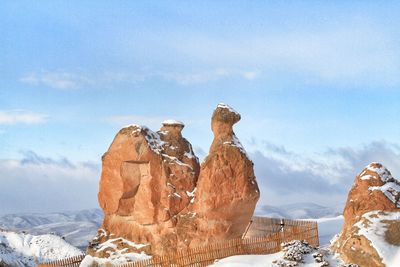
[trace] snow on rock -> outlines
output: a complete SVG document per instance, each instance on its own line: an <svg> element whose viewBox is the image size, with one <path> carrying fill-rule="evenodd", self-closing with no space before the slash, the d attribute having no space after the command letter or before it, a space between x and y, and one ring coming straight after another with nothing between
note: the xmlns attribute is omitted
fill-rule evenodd
<svg viewBox="0 0 400 267"><path fill-rule="evenodd" d="M236 114L240 116L240 114L238 112L228 105L224 103L219 103L217 106L217 108L220 108L230 110L228 111Z"/></svg>
<svg viewBox="0 0 400 267"><path fill-rule="evenodd" d="M355 179L353 186L350 190L344 211L344 224L340 235L333 241L332 248L346 261L355 263L361 266L374 267L396 267L400 266L400 222L399 218L400 210L399 200L400 196L400 183L391 174L389 170L379 163L373 162L366 167Z"/></svg>
<svg viewBox="0 0 400 267"><path fill-rule="evenodd" d="M103 266L108 264L111 265L116 265L136 261L148 259L151 257L142 251L141 252L137 251L145 247L149 246L149 244L139 244L120 237L118 238L109 239L106 241L98 244L96 249L97 253L107 257L97 257L89 255L86 256L80 265L82 267Z"/></svg>
<svg viewBox="0 0 400 267"><path fill-rule="evenodd" d="M375 190L379 190L384 193L385 196L392 202L397 205L398 208L400 208L400 182L393 177L388 169L382 165L378 163L374 162L374 163L369 164L361 174L360 177L361 180L375 179L379 179L383 182L377 186L369 186L369 190L373 191ZM374 175L367 174L367 170L368 171L378 174Z"/></svg>
<svg viewBox="0 0 400 267"><path fill-rule="evenodd" d="M379 163L375 162L372 162L374 163L370 163L367 167L366 165L366 170L377 173L378 174L380 179L384 182L389 182L387 181L393 180L393 178L389 170L385 167Z"/></svg>
<svg viewBox="0 0 400 267"><path fill-rule="evenodd" d="M202 246L216 242L241 237L249 223L260 195L253 167L253 163L245 153L243 148L233 131L233 127L240 119L240 114L234 111L226 105L219 104L212 114L211 123L211 128L214 134L214 138L208 155L202 164L197 184L197 188L193 205L188 207L190 211L197 214L192 220L187 219L182 221L182 227L195 229L186 234L189 235L183 239L191 240L190 247Z"/></svg>
<svg viewBox="0 0 400 267"><path fill-rule="evenodd" d="M164 120L162 123L162 125L179 125L183 127L184 125L184 123L180 121L169 119L168 120Z"/></svg>
<svg viewBox="0 0 400 267"><path fill-rule="evenodd" d="M375 249L381 258L383 263L388 267L396 267L400 266L400 242L395 242L398 244L396 245L388 243L387 231L390 226L389 222L395 222L399 223L397 227L397 231L399 230L400 222L400 212L390 212L372 211L363 215L361 220L354 225L356 227L360 230L356 233L365 237L371 242L371 246ZM390 234L396 234L395 232Z"/></svg>
<svg viewBox="0 0 400 267"><path fill-rule="evenodd" d="M282 251L277 253L265 255L243 255L233 256L222 259L216 261L212 266L227 267L282 267L327 267L325 266L334 267L359 267L356 265L347 265L331 251L327 248L316 248L309 246L307 242L298 240L293 241L281 244L282 248Z"/></svg>
<svg viewBox="0 0 400 267"><path fill-rule="evenodd" d="M185 193L192 192L195 188L200 168L199 160L194 154L191 144L182 135L183 124L172 121L168 121L162 125L159 131L155 132L144 126L133 125L122 129L117 133L112 143L102 159L102 173L100 181L99 202L105 214L101 228L107 233L104 237L99 235L92 241L103 243L110 239L118 237L138 243L147 242L149 246L143 247L131 252L139 253L143 252L147 254L163 254L175 252L177 245L177 235L174 229L177 215L191 204L193 197ZM87 253L94 257L111 257L98 247L94 245L88 248ZM160 243L160 239L169 241Z"/></svg>
<svg viewBox="0 0 400 267"><path fill-rule="evenodd" d="M396 204L399 209L400 207L400 183L396 180L397 181L386 182L384 185L380 186L373 186L369 187L369 190L373 191L375 190L379 190L391 201Z"/></svg>
<svg viewBox="0 0 400 267"><path fill-rule="evenodd" d="M232 140L228 141L226 141L222 144L227 145L228 145L236 147L245 155L248 159L249 157L246 151L243 146L239 140L234 133L232 136Z"/></svg>
<svg viewBox="0 0 400 267"><path fill-rule="evenodd" d="M113 266L126 263L131 262L148 259L150 258L149 256L143 253L124 253L116 254L118 253L114 254L111 254L109 258L101 258L95 257L88 255L84 258L79 266L82 267L105 266Z"/></svg>
<svg viewBox="0 0 400 267"><path fill-rule="evenodd" d="M84 254L80 250L67 243L60 237L53 235L40 235L36 236L29 234L0 230L0 267L2 262L11 266L36 266L38 262L52 261L55 260L79 255Z"/></svg>
<svg viewBox="0 0 400 267"><path fill-rule="evenodd" d="M284 254L283 258L287 260L294 261L302 261L303 257L303 254L308 254L315 250L316 249L307 243L309 242L297 240L292 241L281 244L282 250Z"/></svg>

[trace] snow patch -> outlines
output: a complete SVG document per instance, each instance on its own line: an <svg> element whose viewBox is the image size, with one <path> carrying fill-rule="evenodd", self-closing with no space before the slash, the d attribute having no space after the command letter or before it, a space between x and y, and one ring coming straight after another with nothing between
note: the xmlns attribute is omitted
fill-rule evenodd
<svg viewBox="0 0 400 267"><path fill-rule="evenodd" d="M99 245L99 249L98 247L97 251L101 251L106 249L108 248L117 249L117 245L112 242L117 242L126 244L131 247L138 249L148 246L148 244L136 244L136 243L120 237L121 238L110 239L100 244Z"/></svg>
<svg viewBox="0 0 400 267"><path fill-rule="evenodd" d="M184 126L184 123L180 121L169 119L162 122L163 125L179 125Z"/></svg>
<svg viewBox="0 0 400 267"><path fill-rule="evenodd" d="M374 176L368 175L362 175L364 176L360 176L360 178L361 180L365 180L374 179Z"/></svg>
<svg viewBox="0 0 400 267"><path fill-rule="evenodd" d="M369 187L369 190L373 191L375 190L379 190L383 192L385 196L399 208L400 208L400 182L393 177L389 171L385 167L378 163L371 163L365 168L368 170L376 173L384 184L381 186L373 186ZM360 179L365 180L369 179L373 176L369 175L365 175L360 177L362 178ZM379 167L373 167L375 166L381 166Z"/></svg>
<svg viewBox="0 0 400 267"><path fill-rule="evenodd" d="M217 105L217 109L218 108L228 109L229 111L238 115L240 115L238 112L228 105L224 103L220 103Z"/></svg>
<svg viewBox="0 0 400 267"><path fill-rule="evenodd" d="M94 257L89 255L85 256L85 257L79 266L82 267L103 266L113 266L123 264L129 262L144 260L152 258L143 252L141 253L111 253L109 258L102 258Z"/></svg>
<svg viewBox="0 0 400 267"><path fill-rule="evenodd" d="M384 193L385 196L392 202L397 205L398 208L400 208L400 200L399 202L400 196L400 184L399 184L395 182L387 182L387 183L381 186L375 186L369 187L369 190L373 191L375 190L379 190Z"/></svg>
<svg viewBox="0 0 400 267"><path fill-rule="evenodd" d="M12 266L37 266L37 262L53 261L59 259L75 256L82 255L83 252L69 244L59 237L54 235L40 235L36 236L34 235L0 230L0 262L4 262Z"/></svg>
<svg viewBox="0 0 400 267"><path fill-rule="evenodd" d="M394 267L399 266L400 258L400 246L395 246L388 243L385 239L386 224L382 222L386 220L393 221L400 221L400 212L392 212L372 211L361 215L367 221L367 225L361 220L355 224L354 224L359 230L357 234L365 236L371 243L371 246L374 247L377 252L382 259L384 264L388 267Z"/></svg>
<svg viewBox="0 0 400 267"><path fill-rule="evenodd" d="M239 140L234 133L232 136L232 141L227 141L222 144L227 145L228 145L236 147L245 155L248 159L249 157L246 151L243 146Z"/></svg>
<svg viewBox="0 0 400 267"><path fill-rule="evenodd" d="M375 162L374 162L365 167L368 170L377 173L382 181L385 182L387 182L393 179L394 179L388 169L380 164ZM379 165L382 167L375 167L372 165Z"/></svg>

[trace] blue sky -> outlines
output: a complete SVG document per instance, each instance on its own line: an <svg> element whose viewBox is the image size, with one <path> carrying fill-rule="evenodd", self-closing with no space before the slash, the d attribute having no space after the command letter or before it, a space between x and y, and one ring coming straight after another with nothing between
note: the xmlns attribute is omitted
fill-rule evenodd
<svg viewBox="0 0 400 267"><path fill-rule="evenodd" d="M0 212L42 211L96 207L96 195L101 156L120 127L130 123L146 124L156 131L163 119L174 118L185 122L184 136L191 141L199 156L204 157L212 140L209 117L217 103L224 102L232 106L243 115L235 130L254 162L263 197L259 203L266 204L314 200L329 205L324 192L329 191L336 202L342 202L355 174L370 161L382 161L399 178L400 164L400 3L393 1L378 2L366 1L140 1L4 1L0 3L0 156L0 180L9 193L0 195L3 205ZM310 185L298 193L285 187L286 183ZM80 186L74 197L62 191L61 187L73 190ZM55 193L43 196L44 189L51 189ZM62 194L64 201L56 200ZM290 196L282 199L282 193Z"/></svg>

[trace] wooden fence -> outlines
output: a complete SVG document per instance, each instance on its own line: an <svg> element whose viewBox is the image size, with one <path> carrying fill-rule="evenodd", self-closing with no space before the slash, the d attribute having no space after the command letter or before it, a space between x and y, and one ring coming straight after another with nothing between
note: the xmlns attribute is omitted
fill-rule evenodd
<svg viewBox="0 0 400 267"><path fill-rule="evenodd" d="M80 264L85 256L84 254L76 256L75 256L63 259L53 261L45 263L41 263L37 265L40 267L53 267L57 266L74 267L79 267Z"/></svg>
<svg viewBox="0 0 400 267"><path fill-rule="evenodd" d="M293 240L305 240L314 246L319 246L318 230L317 223L313 221L305 221L259 217L253 217L249 225L248 230L244 238L233 239L191 249L180 251L176 253L162 256L155 256L150 259L126 263L117 267L159 267L170 266L181 267L185 266L192 267L199 267L206 266L212 263L216 260L235 255L268 254L277 252L281 250L280 243ZM78 259L73 261L67 259L59 261L47 263L47 265L38 265L41 266L59 266L72 267L79 266ZM81 261L83 257L79 256Z"/></svg>

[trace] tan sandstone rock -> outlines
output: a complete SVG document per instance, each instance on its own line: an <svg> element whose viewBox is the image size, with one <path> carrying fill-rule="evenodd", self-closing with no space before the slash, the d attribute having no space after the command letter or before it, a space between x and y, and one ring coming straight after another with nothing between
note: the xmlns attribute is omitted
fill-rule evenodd
<svg viewBox="0 0 400 267"><path fill-rule="evenodd" d="M344 225L341 233L332 246L334 250L340 254L343 260L363 266L367 267L384 266L392 266L391 259L387 259L387 254L386 250L381 248L380 243L395 251L397 246L400 254L400 234L396 235L396 231L400 217L400 182L393 178L391 174L385 167L378 163L371 163L356 177L352 188L349 193L346 205L344 209ZM375 241L380 239L382 242Z"/></svg>
<svg viewBox="0 0 400 267"><path fill-rule="evenodd" d="M86 252L93 257L112 258L130 254L162 255L191 247L207 244L211 242L239 237L243 234L253 214L256 203L259 198L259 190L254 176L253 165L233 131L233 124L240 120L240 115L227 105L219 104L213 114L211 125L215 137L210 149L210 153L200 167L197 157L193 153L191 144L182 135L183 123L171 120L164 121L163 125L158 132L153 132L145 126L131 125L120 130L102 159L102 171L98 199L105 216L102 226Z"/></svg>
<svg viewBox="0 0 400 267"><path fill-rule="evenodd" d="M193 247L222 240L241 237L247 226L253 214L255 206L258 200L260 195L253 169L253 164L239 141L233 131L233 125L240 120L240 114L225 104L219 104L212 115L211 127L214 134L214 139L210 148L209 154L202 163L193 205L190 208L192 218L191 229L184 232L189 236L184 239L190 240L190 247Z"/></svg>
<svg viewBox="0 0 400 267"><path fill-rule="evenodd" d="M102 159L103 164L98 198L105 215L102 227L94 241L93 249L89 249L89 253L99 256L95 252L95 245L103 243L111 238L120 237L148 247L141 247L140 251L153 254L162 254L175 248L176 238L174 226L177 214L189 204L192 197L186 192L192 192L195 187L199 172L199 162L192 150L190 143L182 137L181 132L184 126L182 123L174 121L166 121L159 132L153 132L145 126L132 125L121 129Z"/></svg>

